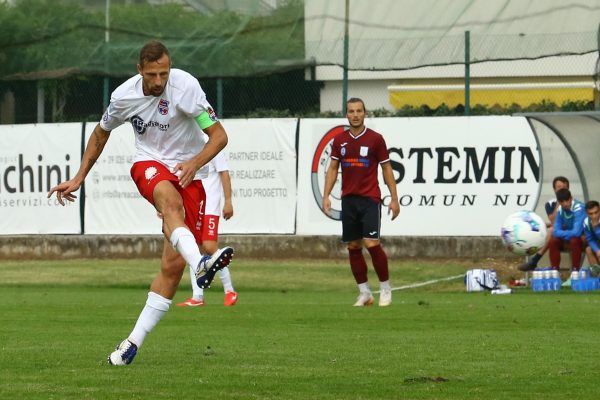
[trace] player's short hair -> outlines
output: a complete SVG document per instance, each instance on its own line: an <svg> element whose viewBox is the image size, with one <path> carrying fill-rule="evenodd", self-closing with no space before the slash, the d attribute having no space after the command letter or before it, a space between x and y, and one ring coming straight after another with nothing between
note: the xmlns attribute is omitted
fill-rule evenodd
<svg viewBox="0 0 600 400"><path fill-rule="evenodd" d="M565 201L566 201L572 198L572 197L571 193L569 189L564 188L559 190L556 193L556 198L558 202Z"/></svg>
<svg viewBox="0 0 600 400"><path fill-rule="evenodd" d="M364 101L362 99L355 97L351 97L353 98L348 99L346 103L346 104L353 103L361 103L366 114L366 109Z"/></svg>
<svg viewBox="0 0 600 400"><path fill-rule="evenodd" d="M557 176L553 179L552 186L554 190L557 182L561 182L565 184L568 189L570 186L569 180L566 177L562 176Z"/></svg>
<svg viewBox="0 0 600 400"><path fill-rule="evenodd" d="M594 200L589 200L591 201L586 202L585 206L585 210L587 211L596 208L600 208L600 204L598 201Z"/></svg>
<svg viewBox="0 0 600 400"><path fill-rule="evenodd" d="M168 56L170 61L170 55L169 51L165 45L161 42L157 40L153 40L148 42L141 48L140 52L139 61L139 65L143 67L147 63L156 61L164 55Z"/></svg>

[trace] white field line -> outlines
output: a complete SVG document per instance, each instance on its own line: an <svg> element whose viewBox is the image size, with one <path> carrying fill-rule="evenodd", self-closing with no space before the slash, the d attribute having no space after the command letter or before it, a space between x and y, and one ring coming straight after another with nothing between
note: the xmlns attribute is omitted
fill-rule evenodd
<svg viewBox="0 0 600 400"><path fill-rule="evenodd" d="M414 284L405 285L398 287L392 288L392 291L395 291L415 288L424 286L441 282L448 281L460 278L464 278L464 274L452 276L449 277L436 279L423 282L413 283ZM374 291L374 293L379 293L379 291Z"/></svg>

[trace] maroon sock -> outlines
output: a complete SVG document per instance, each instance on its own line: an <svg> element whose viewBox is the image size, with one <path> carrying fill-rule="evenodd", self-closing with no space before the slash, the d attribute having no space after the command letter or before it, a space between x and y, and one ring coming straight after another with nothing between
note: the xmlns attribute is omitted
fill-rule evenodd
<svg viewBox="0 0 600 400"><path fill-rule="evenodd" d="M583 248L583 243L581 237L570 238L570 249L572 265L572 270L579 270L581 265L581 261Z"/></svg>
<svg viewBox="0 0 600 400"><path fill-rule="evenodd" d="M367 248L371 256L374 268L376 272L380 282L383 282L389 280L388 259L386 254L380 244L375 246Z"/></svg>
<svg viewBox="0 0 600 400"><path fill-rule="evenodd" d="M364 283L368 281L367 274L367 265L364 257L361 249L348 249L349 253L349 259L352 273L358 285L359 284Z"/></svg>

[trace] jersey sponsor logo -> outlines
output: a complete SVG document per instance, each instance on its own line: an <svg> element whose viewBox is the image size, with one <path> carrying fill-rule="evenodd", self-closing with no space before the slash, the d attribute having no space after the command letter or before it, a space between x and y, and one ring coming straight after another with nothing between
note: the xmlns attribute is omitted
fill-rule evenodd
<svg viewBox="0 0 600 400"><path fill-rule="evenodd" d="M162 131L167 131L169 127L169 124L162 124L156 121L150 121L146 123L142 118L136 115L132 117L130 121L135 132L142 136L146 132L147 128L151 128L155 127Z"/></svg>
<svg viewBox="0 0 600 400"><path fill-rule="evenodd" d="M104 113L102 117L102 119L105 123L106 122L109 120L108 109L104 112Z"/></svg>
<svg viewBox="0 0 600 400"><path fill-rule="evenodd" d="M213 122L217 122L218 120L218 118L215 112L212 107L208 107L207 110L207 114L208 112L209 117Z"/></svg>
<svg viewBox="0 0 600 400"><path fill-rule="evenodd" d="M158 106L158 110L161 115L167 115L169 111L169 102L168 100L160 99Z"/></svg>
<svg viewBox="0 0 600 400"><path fill-rule="evenodd" d="M370 164L370 160L366 158L346 158L341 161L342 168L353 167L355 167L368 168Z"/></svg>
<svg viewBox="0 0 600 400"><path fill-rule="evenodd" d="M141 135L145 133L146 129L146 127L144 123L144 120L138 116L135 116L131 118L131 122L132 126L135 131L136 132Z"/></svg>
<svg viewBox="0 0 600 400"><path fill-rule="evenodd" d="M331 149L334 137L338 134L348 130L350 126L344 125L339 125L326 132L319 142L315 150L311 166L311 184L314 198L321 211L328 217L335 220L341 220L341 177L339 174L331 194L331 215L326 214L323 210L322 202L325 176L330 161ZM342 151L346 145L347 142L342 145Z"/></svg>

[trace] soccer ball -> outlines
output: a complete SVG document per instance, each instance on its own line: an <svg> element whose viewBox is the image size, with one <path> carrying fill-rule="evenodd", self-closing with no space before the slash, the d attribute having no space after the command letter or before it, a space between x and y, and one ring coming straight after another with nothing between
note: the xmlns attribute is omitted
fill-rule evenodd
<svg viewBox="0 0 600 400"><path fill-rule="evenodd" d="M507 249L517 255L532 255L538 251L545 244L546 236L546 226L542 218L533 212L524 210L516 212L508 216L504 222L501 231L502 240Z"/></svg>

